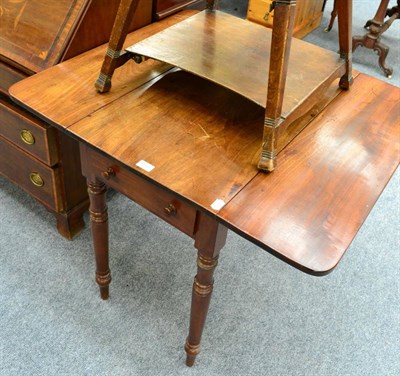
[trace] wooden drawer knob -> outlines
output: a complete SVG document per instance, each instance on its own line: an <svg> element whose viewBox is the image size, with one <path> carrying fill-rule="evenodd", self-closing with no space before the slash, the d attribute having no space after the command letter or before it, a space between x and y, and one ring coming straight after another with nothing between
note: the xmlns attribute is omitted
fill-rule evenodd
<svg viewBox="0 0 400 376"><path fill-rule="evenodd" d="M35 143L35 139L34 136L29 130L23 129L20 133L20 137L25 144L31 145Z"/></svg>
<svg viewBox="0 0 400 376"><path fill-rule="evenodd" d="M115 170L114 172L113 168L109 167L105 172L104 170L101 174L104 179L108 180L112 177L115 176Z"/></svg>
<svg viewBox="0 0 400 376"><path fill-rule="evenodd" d="M36 172L32 172L30 175L30 180L35 186L42 187L44 185L44 181L40 174Z"/></svg>
<svg viewBox="0 0 400 376"><path fill-rule="evenodd" d="M164 209L164 213L168 216L172 216L176 215L177 211L175 206L173 204L169 203Z"/></svg>

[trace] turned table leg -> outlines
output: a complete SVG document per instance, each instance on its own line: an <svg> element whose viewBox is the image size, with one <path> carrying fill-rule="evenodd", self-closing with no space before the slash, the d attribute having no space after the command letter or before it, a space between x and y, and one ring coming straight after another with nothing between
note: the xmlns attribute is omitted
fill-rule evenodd
<svg viewBox="0 0 400 376"><path fill-rule="evenodd" d="M96 281L100 288L100 294L102 299L108 299L109 295L109 285L111 281L111 276L109 268L108 249L108 216L106 202L106 188L105 184L99 181L91 181L87 181L90 204L89 209L93 242L96 262Z"/></svg>
<svg viewBox="0 0 400 376"><path fill-rule="evenodd" d="M185 348L187 355L186 364L190 367L193 365L196 357L200 351L200 346L201 338L206 319L213 288L213 274L218 262L219 252L225 244L227 233L227 228L217 222L210 217L200 214L198 224L198 230L195 237L195 246L198 250L197 267L197 274L195 277L193 286L189 334L186 341Z"/></svg>

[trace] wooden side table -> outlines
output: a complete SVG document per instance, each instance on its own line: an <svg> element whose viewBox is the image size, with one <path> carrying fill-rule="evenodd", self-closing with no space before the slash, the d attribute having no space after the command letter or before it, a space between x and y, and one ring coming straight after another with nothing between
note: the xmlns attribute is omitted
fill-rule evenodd
<svg viewBox="0 0 400 376"><path fill-rule="evenodd" d="M373 19L367 21L364 27L370 31L363 36L353 36L352 47L353 52L360 46L372 49L378 53L379 57L378 63L381 68L389 79L393 72L392 68L386 65L386 58L389 52L389 47L382 43L380 39L382 34L390 27L395 20L400 18L400 0L397 0L397 5L389 8L389 0L382 0ZM334 5L329 24L325 31L330 31L332 27L337 14L337 1L335 0ZM384 21L386 17L390 18Z"/></svg>
<svg viewBox="0 0 400 376"><path fill-rule="evenodd" d="M10 100L8 90L11 85L27 77L102 44L107 41L113 25L118 6L120 0L74 0L56 1L34 0L0 0L0 174L32 196L55 216L58 233L70 240L84 228L83 214L89 205L85 181L80 172L79 147L76 141L68 137L37 117L28 114ZM141 0L138 7L137 16L127 30L131 31L151 23L152 5L148 0Z"/></svg>

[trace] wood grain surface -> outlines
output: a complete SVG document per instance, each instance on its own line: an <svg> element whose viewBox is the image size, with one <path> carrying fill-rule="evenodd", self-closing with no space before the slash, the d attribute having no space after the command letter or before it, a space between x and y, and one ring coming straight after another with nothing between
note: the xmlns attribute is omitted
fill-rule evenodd
<svg viewBox="0 0 400 376"><path fill-rule="evenodd" d="M266 103L271 41L271 30L253 23L221 12L201 12L174 26L167 29L128 48L126 50L166 62L219 84L246 97L265 108ZM333 75L337 77L344 73L343 62L337 54L300 40L294 39L292 45L287 80L286 94L283 106L283 118L294 110L312 93L323 83Z"/></svg>
<svg viewBox="0 0 400 376"><path fill-rule="evenodd" d="M334 268L353 239L399 163L400 155L400 134L399 109L400 89L368 76L359 75L349 92L342 92L280 155L280 168L270 174L260 174L233 199L218 215L239 233L281 258L306 272L318 275L325 274Z"/></svg>

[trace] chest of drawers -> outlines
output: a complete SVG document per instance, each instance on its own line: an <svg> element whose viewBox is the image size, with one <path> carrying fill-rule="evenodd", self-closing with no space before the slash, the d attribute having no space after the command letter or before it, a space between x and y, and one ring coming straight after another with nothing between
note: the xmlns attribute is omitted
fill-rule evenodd
<svg viewBox="0 0 400 376"><path fill-rule="evenodd" d="M85 181L81 174L79 149L75 140L63 134L38 117L30 115L9 99L8 90L11 85L25 78L93 48L108 41L120 0L62 0L58 1L36 0L1 0L0 5L0 173L36 199L55 215L58 230L60 234L71 240L84 226L82 215L88 206L87 191ZM129 29L137 29L193 3L181 0L175 1L157 0L159 1L140 0L137 13Z"/></svg>

